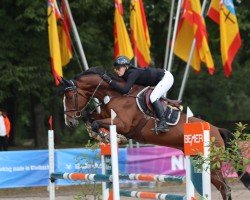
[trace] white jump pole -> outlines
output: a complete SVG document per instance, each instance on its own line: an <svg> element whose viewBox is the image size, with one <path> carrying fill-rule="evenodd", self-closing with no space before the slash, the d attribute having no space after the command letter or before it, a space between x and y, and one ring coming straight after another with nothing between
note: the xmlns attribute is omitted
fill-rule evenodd
<svg viewBox="0 0 250 200"><path fill-rule="evenodd" d="M202 181L203 197L208 200L211 200L211 179L210 162L209 158L210 148L209 150L210 142L210 130L204 130L204 157L205 161L202 166Z"/></svg>
<svg viewBox="0 0 250 200"><path fill-rule="evenodd" d="M190 156L186 155L185 157L186 171L186 194L187 200L189 200L193 197L195 196L195 191L193 183L191 179L191 165ZM193 114L190 108L188 107L187 108L186 124L187 123L189 122L189 118L194 116L193 115Z"/></svg>
<svg viewBox="0 0 250 200"><path fill-rule="evenodd" d="M112 181L113 189L113 199L116 200L120 200L120 196L119 179L119 175L118 158L118 153L117 136L116 127L117 126L113 125L113 121L116 116L116 114L112 109L111 112L111 117L110 134L111 154L112 160L111 158L112 166L112 173L113 183Z"/></svg>
<svg viewBox="0 0 250 200"><path fill-rule="evenodd" d="M119 179L119 175L118 158L118 152L117 137L116 126L114 125L110 125L110 134L111 146L112 168L112 172L113 182L112 181L113 188L113 199L116 200L120 200L120 196Z"/></svg>
<svg viewBox="0 0 250 200"><path fill-rule="evenodd" d="M54 161L54 131L52 130L48 130L48 139L49 155L49 177L50 175L50 174L55 172ZM55 183L50 181L49 179L49 192L50 200L55 200Z"/></svg>

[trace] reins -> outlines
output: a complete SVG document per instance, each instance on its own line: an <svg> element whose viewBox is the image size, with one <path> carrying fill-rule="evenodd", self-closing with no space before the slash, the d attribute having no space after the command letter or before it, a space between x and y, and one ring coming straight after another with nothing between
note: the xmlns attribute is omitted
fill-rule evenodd
<svg viewBox="0 0 250 200"><path fill-rule="evenodd" d="M73 86L66 88L65 91L68 90L73 90L74 92L75 108L76 109L67 110L63 112L69 117L74 118L78 118L82 116L82 113L90 103L93 98L94 100L94 96L103 81L103 79L101 79L101 80L97 86L89 99L87 103L83 108L79 110L78 107L77 95L79 94L84 97L83 94L79 93L75 84L73 81L71 81L73 85ZM67 114L69 112L73 111L75 111L74 116L71 116ZM94 109L102 104L103 103L99 103L93 110L96 110ZM94 101L96 102L95 99Z"/></svg>
<svg viewBox="0 0 250 200"><path fill-rule="evenodd" d="M77 96L78 94L82 96L83 98L87 98L87 97L79 92L78 92L76 84L71 79L70 81L72 85L68 87L65 88L65 91L70 90L74 91L73 96L75 103L75 107L74 109L66 110L64 112L68 117L73 118L80 118L85 109L87 108L92 100L94 100L95 104L94 108L88 113L92 113L97 107L102 105L104 103L97 103L99 102L95 101L94 96L98 90L100 86L104 80L102 78L99 83L96 87L94 91L88 101L85 106L81 109L78 108L78 100ZM132 95L128 93L129 94L121 95L123 96L135 98L135 99L139 97ZM74 111L74 115L72 116L71 116L66 113ZM111 98L115 98L119 96L111 96ZM121 96L120 94L119 97Z"/></svg>

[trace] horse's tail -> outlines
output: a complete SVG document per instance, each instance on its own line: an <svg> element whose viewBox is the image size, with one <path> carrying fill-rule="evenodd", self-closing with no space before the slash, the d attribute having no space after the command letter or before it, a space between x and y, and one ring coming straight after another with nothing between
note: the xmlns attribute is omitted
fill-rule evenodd
<svg viewBox="0 0 250 200"><path fill-rule="evenodd" d="M219 128L219 131L224 141L226 149L231 147L231 145L230 141L234 140L235 138L234 134L228 130L223 128ZM237 173L240 178L240 179L244 185L244 186L250 190L250 174L247 172L238 171Z"/></svg>

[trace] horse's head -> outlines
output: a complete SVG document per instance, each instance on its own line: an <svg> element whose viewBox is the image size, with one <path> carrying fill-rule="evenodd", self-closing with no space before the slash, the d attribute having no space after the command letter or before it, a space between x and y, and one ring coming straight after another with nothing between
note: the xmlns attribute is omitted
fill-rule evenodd
<svg viewBox="0 0 250 200"><path fill-rule="evenodd" d="M64 96L63 95L64 112L65 124L70 127L77 127L79 123L78 120L79 117L81 117L82 112L87 105L88 101L88 99L86 95L78 88L76 83L72 80L66 80L62 78L61 85L62 83L62 88Z"/></svg>
<svg viewBox="0 0 250 200"><path fill-rule="evenodd" d="M62 91L64 95L63 99L64 107L65 124L70 127L76 127L78 124L78 118L80 118L83 112L90 102L94 97L103 100L104 96L107 95L105 91L110 90L109 85L101 78L104 73L107 73L101 68L97 67L93 67L75 76L74 80L69 80L61 79ZM116 80L116 77L111 77Z"/></svg>

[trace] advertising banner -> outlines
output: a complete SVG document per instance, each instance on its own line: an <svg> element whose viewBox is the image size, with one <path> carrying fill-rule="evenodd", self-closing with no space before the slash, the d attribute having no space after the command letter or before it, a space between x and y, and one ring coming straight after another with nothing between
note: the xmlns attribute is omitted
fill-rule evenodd
<svg viewBox="0 0 250 200"><path fill-rule="evenodd" d="M48 162L48 150L37 150L35 151L16 151L0 152L0 188L9 188L22 187L39 186L43 186L48 184L48 171L49 167Z"/></svg>
<svg viewBox="0 0 250 200"><path fill-rule="evenodd" d="M167 147L154 146L152 147L130 148L127 151L127 165L128 173L148 173L156 174L179 175L185 175L185 160L182 151Z"/></svg>
<svg viewBox="0 0 250 200"><path fill-rule="evenodd" d="M32 187L33 186L47 186L49 181L48 150L32 150L30 151L8 151L0 152L0 188ZM101 173L101 165L100 160L99 149L94 150L82 148L75 149L59 149L55 150L55 172L69 172L96 173ZM127 163L127 156L126 149L119 149L119 169L121 173L125 173L127 171L126 167ZM79 182L75 182L67 180L59 180L55 182L58 185L66 185L79 184Z"/></svg>
<svg viewBox="0 0 250 200"><path fill-rule="evenodd" d="M90 150L92 149L87 149L81 148L83 149L64 149L56 150L55 163L55 172L65 172L69 173L74 172L84 173L95 174L99 173L100 175L101 171L100 150L98 149ZM126 154L126 149L119 149L119 169L120 173L126 173L126 165L127 161ZM69 185L86 183L86 181L85 182L81 181L61 180L57 180L55 185Z"/></svg>
<svg viewBox="0 0 250 200"><path fill-rule="evenodd" d="M0 188L32 187L35 186L47 186L49 182L49 175L48 154L48 150L34 150L32 151L10 151L0 152ZM185 175L185 158L182 151L167 147L153 146L152 147L130 148L119 148L119 174L134 173L166 174L169 175ZM99 149L94 150L83 148L78 148L76 149L59 149L55 150L55 172L64 172L101 173L101 164L100 160ZM76 182L68 180L57 180L55 185L69 185L83 183L85 182Z"/></svg>

